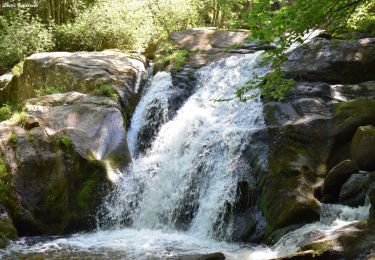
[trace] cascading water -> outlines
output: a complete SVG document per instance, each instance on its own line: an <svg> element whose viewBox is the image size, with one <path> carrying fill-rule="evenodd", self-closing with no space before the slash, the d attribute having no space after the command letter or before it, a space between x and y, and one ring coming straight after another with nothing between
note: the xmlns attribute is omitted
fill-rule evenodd
<svg viewBox="0 0 375 260"><path fill-rule="evenodd" d="M126 220L131 223L134 228L144 228L169 230L182 229L192 234L203 238L216 237L226 238L229 233L230 224L226 215L227 206L234 203L237 183L237 177L234 173L235 165L248 141L249 133L253 130L264 126L262 115L262 107L260 99L254 99L251 103L227 102L217 102L213 100L226 98L232 94L235 88L243 85L254 76L265 72L266 68L256 66L260 53L247 55L236 56L213 63L198 71L198 82L195 93L190 97L179 111L174 119L163 125L151 147L144 155L134 161L129 170L123 174L114 195L106 205L111 225L115 222L118 226ZM166 72L155 76L155 81L141 102L140 108L155 99L166 98L166 87L171 84L170 77ZM135 113L132 123L135 129L144 123L140 121L139 115L145 113L143 108ZM130 135L132 139L136 134L131 130Z"/></svg>
<svg viewBox="0 0 375 260"><path fill-rule="evenodd" d="M73 235L69 237L23 238L14 242L4 250L0 251L0 257L8 259L27 256L53 258L81 257L113 259L172 259L181 256L219 252L225 253L227 259L243 259L256 260L269 259L296 252L300 243L317 231L327 234L345 225L367 217L368 206L355 209L342 206L322 205L322 221L307 225L286 235L272 248L218 241L230 239L232 226L229 211L236 198L238 179L236 167L243 151L249 144L253 130L264 127L261 99L256 98L247 103L241 103L235 100L227 102L215 102L215 99L228 98L236 88L242 86L255 75L263 74L268 69L258 65L260 53L233 56L210 64L197 71L198 82L195 91L179 110L174 118L163 125L147 151L134 157L129 169L117 178L117 186L100 211L100 229L92 233ZM147 124L150 105L157 99L167 114L166 106L171 79L170 74L164 72L156 75L134 114L128 136L131 153L136 156L138 131Z"/></svg>

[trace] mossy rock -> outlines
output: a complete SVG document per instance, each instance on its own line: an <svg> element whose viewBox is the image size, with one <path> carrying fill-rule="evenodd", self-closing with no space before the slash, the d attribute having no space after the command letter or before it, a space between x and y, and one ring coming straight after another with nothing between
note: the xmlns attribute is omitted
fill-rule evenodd
<svg viewBox="0 0 375 260"><path fill-rule="evenodd" d="M308 126L304 125L290 125L269 129L269 147L268 160L269 168L267 173L259 177L258 184L261 189L261 193L259 202L259 206L266 218L267 222L267 227L266 236L272 239L272 233L277 230L292 225L308 223L319 219L320 209L320 204L314 196L314 191L320 180L325 174L326 170L325 163L327 159L328 149L325 139L324 129L321 125L326 123L322 121L320 122L315 122ZM316 123L320 126L319 130L324 132L316 132Z"/></svg>
<svg viewBox="0 0 375 260"><path fill-rule="evenodd" d="M333 134L340 140L351 140L356 131L359 126L368 125L375 125L375 100L361 98L351 101L338 103L334 105L334 125Z"/></svg>
<svg viewBox="0 0 375 260"><path fill-rule="evenodd" d="M375 170L375 127L371 125L366 126L362 126L358 128L352 140L351 147L351 153L352 157L357 163L360 169L365 170L372 171L370 170Z"/></svg>

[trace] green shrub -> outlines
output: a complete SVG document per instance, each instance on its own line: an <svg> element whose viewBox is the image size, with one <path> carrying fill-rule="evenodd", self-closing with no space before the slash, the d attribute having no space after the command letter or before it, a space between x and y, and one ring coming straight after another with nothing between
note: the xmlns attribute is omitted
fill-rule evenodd
<svg viewBox="0 0 375 260"><path fill-rule="evenodd" d="M58 135L55 140L55 143L57 146L69 149L72 147L72 141L70 137L70 136L63 134L65 135Z"/></svg>
<svg viewBox="0 0 375 260"><path fill-rule="evenodd" d="M10 68L26 57L36 52L50 51L54 46L53 39L52 30L41 23L41 22L38 18L34 18L24 11L20 11L18 14L7 20L3 19L0 21L2 30L0 30L0 67Z"/></svg>
<svg viewBox="0 0 375 260"><path fill-rule="evenodd" d="M159 65L162 69L163 68L169 65L173 65L177 70L179 70L184 66L187 61L190 54L189 50L184 49L180 49L182 50L167 50L163 53L156 55L156 61Z"/></svg>
<svg viewBox="0 0 375 260"><path fill-rule="evenodd" d="M14 132L12 132L8 140L8 144L12 145L16 145L18 140L18 137L16 133Z"/></svg>
<svg viewBox="0 0 375 260"><path fill-rule="evenodd" d="M28 118L28 114L25 112L15 112L12 117L11 120L14 125L18 125L23 126L26 124Z"/></svg>
<svg viewBox="0 0 375 260"><path fill-rule="evenodd" d="M60 93L64 93L66 91L63 88L59 87L48 87L44 88L36 89L34 91L35 96L38 97L44 96L47 95Z"/></svg>
<svg viewBox="0 0 375 260"><path fill-rule="evenodd" d="M11 70L11 73L18 76L22 74L23 70L23 67L24 61L21 61L15 65Z"/></svg>
<svg viewBox="0 0 375 260"><path fill-rule="evenodd" d="M150 39L154 29L151 17L150 12L145 9L145 5L143 1L104 0L91 8L87 9L76 18L75 22L57 27L56 36L57 48L60 50L75 51L84 50L89 51L109 49L138 50L142 49Z"/></svg>
<svg viewBox="0 0 375 260"><path fill-rule="evenodd" d="M119 100L119 97L116 91L113 87L113 86L109 84L105 84L100 86L92 92L94 93L92 94L99 96L104 96L109 97L117 101Z"/></svg>
<svg viewBox="0 0 375 260"><path fill-rule="evenodd" d="M13 111L12 107L7 103L3 104L0 108L0 121L2 121L10 119L12 117Z"/></svg>
<svg viewBox="0 0 375 260"><path fill-rule="evenodd" d="M5 163L4 160L0 154L0 179L6 177L7 175L7 168Z"/></svg>

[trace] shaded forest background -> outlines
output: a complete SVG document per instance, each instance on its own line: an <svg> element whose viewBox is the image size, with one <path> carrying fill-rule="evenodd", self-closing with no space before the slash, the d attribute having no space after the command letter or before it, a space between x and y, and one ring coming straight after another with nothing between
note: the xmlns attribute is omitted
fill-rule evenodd
<svg viewBox="0 0 375 260"><path fill-rule="evenodd" d="M90 51L108 49L142 52L148 47L166 39L171 32L199 26L209 26L234 29L238 28L251 29L253 39L267 41L273 41L281 47L277 51L281 53L294 42L301 41L304 33L311 29L326 29L332 33L341 34L356 30L365 33L375 34L375 20L374 16L375 6L374 1L366 0L283 0L279 1L265 0L108 0L0 0L0 73L9 70L27 56L35 52L48 51Z"/></svg>

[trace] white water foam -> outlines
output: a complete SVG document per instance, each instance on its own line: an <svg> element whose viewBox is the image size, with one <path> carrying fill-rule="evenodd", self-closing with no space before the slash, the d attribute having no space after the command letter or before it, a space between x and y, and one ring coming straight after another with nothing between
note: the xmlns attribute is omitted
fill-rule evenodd
<svg viewBox="0 0 375 260"><path fill-rule="evenodd" d="M217 102L213 100L227 98L233 94L235 89L246 84L252 77L263 73L267 70L258 65L261 52L257 53L230 57L206 66L198 71L198 82L195 93L190 97L179 111L174 119L163 125L151 147L144 155L134 161L129 171L122 176L116 194L107 206L108 211L111 219L118 219L117 223L122 222L125 214L136 228L162 229L170 231L178 229L188 230L191 235L204 238L226 237L229 232L230 226L225 219L226 205L234 202L237 182L237 177L234 173L235 165L248 141L250 131L264 127L261 99L257 97L248 103L242 103L235 100L227 102ZM165 95L165 88L159 84L170 84L169 77L165 73L155 77L158 81L152 86L148 93L153 93L142 101L140 107L145 105L157 96ZM134 118L138 123L133 125L140 125L140 116L136 114ZM129 139L133 139L135 135L134 131Z"/></svg>

